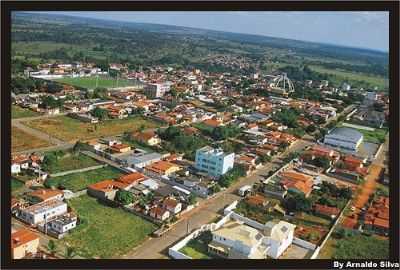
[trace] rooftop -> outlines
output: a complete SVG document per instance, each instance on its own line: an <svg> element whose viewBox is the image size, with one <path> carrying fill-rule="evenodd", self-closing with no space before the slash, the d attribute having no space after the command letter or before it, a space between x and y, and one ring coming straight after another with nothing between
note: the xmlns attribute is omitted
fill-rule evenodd
<svg viewBox="0 0 400 270"><path fill-rule="evenodd" d="M20 246L30 242L39 238L36 234L31 231L27 229L22 229L11 234L11 247L12 249Z"/></svg>
<svg viewBox="0 0 400 270"><path fill-rule="evenodd" d="M363 134L356 130L356 129L345 127L338 127L333 130L327 135L325 136L338 136L345 137L352 140L357 141L363 138Z"/></svg>

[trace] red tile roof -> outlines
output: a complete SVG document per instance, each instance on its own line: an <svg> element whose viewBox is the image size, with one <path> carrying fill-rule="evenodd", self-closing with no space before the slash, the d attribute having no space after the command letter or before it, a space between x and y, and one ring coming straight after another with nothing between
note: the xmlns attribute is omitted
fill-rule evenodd
<svg viewBox="0 0 400 270"><path fill-rule="evenodd" d="M27 194L30 196L38 198L42 201L45 201L53 198L59 195L62 195L63 193L62 191L55 189L56 190L48 189L38 189Z"/></svg>
<svg viewBox="0 0 400 270"><path fill-rule="evenodd" d="M126 175L121 176L116 180L125 184L132 185L130 184L138 183L148 178L142 174L138 172L134 172Z"/></svg>
<svg viewBox="0 0 400 270"><path fill-rule="evenodd" d="M88 186L88 189L96 190L99 191L106 192L110 191L114 189L122 189L127 187L128 185L124 183L112 180L105 180Z"/></svg>
<svg viewBox="0 0 400 270"><path fill-rule="evenodd" d="M39 237L34 233L29 230L25 229L22 229L11 234L11 247L12 249L28 243L37 239L39 239Z"/></svg>

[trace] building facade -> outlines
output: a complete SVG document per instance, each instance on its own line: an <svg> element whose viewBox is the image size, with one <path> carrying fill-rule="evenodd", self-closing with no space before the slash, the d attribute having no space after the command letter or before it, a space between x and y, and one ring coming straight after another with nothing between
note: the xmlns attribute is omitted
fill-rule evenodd
<svg viewBox="0 0 400 270"><path fill-rule="evenodd" d="M205 171L209 175L214 177L218 177L224 174L228 171L233 168L235 155L234 153L228 153L230 154L225 153L220 149L216 149L206 146L196 151L195 164L195 168L201 171Z"/></svg>

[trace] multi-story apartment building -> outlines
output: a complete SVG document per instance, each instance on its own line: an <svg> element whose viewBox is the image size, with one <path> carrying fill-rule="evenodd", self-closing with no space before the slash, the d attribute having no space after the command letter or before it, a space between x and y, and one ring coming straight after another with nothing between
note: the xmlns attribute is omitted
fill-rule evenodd
<svg viewBox="0 0 400 270"><path fill-rule="evenodd" d="M215 149L209 146L204 147L196 151L195 166L198 170L207 172L207 174L211 176L218 177L224 174L228 171L233 168L234 164L234 160L235 154L231 153L228 154L223 152L222 149Z"/></svg>

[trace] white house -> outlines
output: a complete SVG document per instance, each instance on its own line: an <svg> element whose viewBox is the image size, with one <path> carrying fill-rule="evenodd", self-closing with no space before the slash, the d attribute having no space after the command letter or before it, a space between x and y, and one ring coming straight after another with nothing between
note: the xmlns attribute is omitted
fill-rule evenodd
<svg viewBox="0 0 400 270"><path fill-rule="evenodd" d="M173 198L166 198L163 203L164 208L171 212L171 213L176 214L180 212L181 212L182 208L182 204L180 202Z"/></svg>
<svg viewBox="0 0 400 270"><path fill-rule="evenodd" d="M77 218L76 216L64 215L54 219L47 223L48 229L50 229L60 234L62 234L76 227L77 222Z"/></svg>
<svg viewBox="0 0 400 270"><path fill-rule="evenodd" d="M18 217L27 223L32 225L37 224L46 220L50 220L51 218L67 213L67 204L62 201L58 200L50 200L52 201L47 201L33 205L24 209L21 209Z"/></svg>
<svg viewBox="0 0 400 270"><path fill-rule="evenodd" d="M230 220L218 229L212 232L213 239L208 246L208 251L222 257L233 259L265 259L269 257L276 259L280 257L285 250L292 244L295 226L294 225L284 221L266 223L263 230L254 228L240 221L234 220Z"/></svg>

